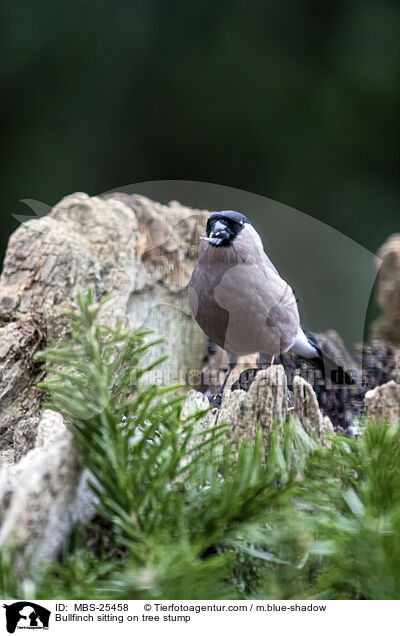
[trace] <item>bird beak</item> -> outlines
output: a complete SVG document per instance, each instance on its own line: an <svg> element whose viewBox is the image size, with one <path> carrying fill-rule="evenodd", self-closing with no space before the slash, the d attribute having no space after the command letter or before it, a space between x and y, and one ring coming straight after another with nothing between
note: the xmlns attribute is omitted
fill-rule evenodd
<svg viewBox="0 0 400 636"><path fill-rule="evenodd" d="M229 239L229 233L225 224L221 221L217 221L212 225L212 230L208 236L203 236L199 238L206 241L216 246L222 244L225 239Z"/></svg>
<svg viewBox="0 0 400 636"><path fill-rule="evenodd" d="M229 239L229 233L227 230L226 224L220 221L216 221L213 225L211 234L210 235L211 238L215 237L225 239Z"/></svg>

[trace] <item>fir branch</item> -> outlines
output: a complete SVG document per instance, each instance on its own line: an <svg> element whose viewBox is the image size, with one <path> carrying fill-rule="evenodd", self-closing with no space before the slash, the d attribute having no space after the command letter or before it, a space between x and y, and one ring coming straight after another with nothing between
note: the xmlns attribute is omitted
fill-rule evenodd
<svg viewBox="0 0 400 636"><path fill-rule="evenodd" d="M399 598L400 590L400 428L377 422L367 423L362 438L353 440L333 435L329 448L321 446L307 435L298 422L289 419L284 425L273 423L265 452L258 429L254 440L243 439L236 451L226 439L227 424L195 433L195 425L205 412L201 412L181 421L182 396L154 385L144 387L140 381L147 369L141 363L149 346L149 332L125 330L119 325L111 329L100 323L100 307L93 304L93 293L77 297L77 310L69 314L71 337L36 357L47 363L48 381L41 385L48 393L48 406L64 414L86 467L92 472L91 487L98 499L98 515L104 520L96 532L108 534L106 542L115 558L107 550L95 555L85 547L85 539L73 541L59 563L50 564L41 575L24 585L29 597L46 598L273 598ZM3 596L24 597L25 591L14 581L9 563L4 556L0 569Z"/></svg>

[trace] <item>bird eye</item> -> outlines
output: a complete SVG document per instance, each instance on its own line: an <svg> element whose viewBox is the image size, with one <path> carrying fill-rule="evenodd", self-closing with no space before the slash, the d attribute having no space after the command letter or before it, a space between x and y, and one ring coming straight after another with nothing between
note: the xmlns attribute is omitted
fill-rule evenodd
<svg viewBox="0 0 400 636"><path fill-rule="evenodd" d="M240 220L240 225L243 226L244 225L244 221L242 220Z"/></svg>

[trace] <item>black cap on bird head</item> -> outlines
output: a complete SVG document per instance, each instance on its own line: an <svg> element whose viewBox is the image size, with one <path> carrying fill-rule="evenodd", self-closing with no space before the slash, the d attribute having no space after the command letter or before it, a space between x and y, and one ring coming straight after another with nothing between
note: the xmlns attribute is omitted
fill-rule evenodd
<svg viewBox="0 0 400 636"><path fill-rule="evenodd" d="M206 241L215 247L228 247L243 229L245 223L251 223L246 216L238 212L232 211L222 211L211 214L207 222L206 235L201 237L201 239Z"/></svg>

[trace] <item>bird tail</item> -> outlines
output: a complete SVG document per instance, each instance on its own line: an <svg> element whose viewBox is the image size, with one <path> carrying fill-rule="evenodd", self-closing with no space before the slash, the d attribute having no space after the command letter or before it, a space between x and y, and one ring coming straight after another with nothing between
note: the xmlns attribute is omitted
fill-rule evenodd
<svg viewBox="0 0 400 636"><path fill-rule="evenodd" d="M355 380L352 375L352 372L344 369L344 367L335 360L328 354L322 351L313 335L306 331L307 340L313 348L314 346L315 354L313 357L308 358L309 362L319 369L325 382L329 381L336 385L355 385Z"/></svg>
<svg viewBox="0 0 400 636"><path fill-rule="evenodd" d="M355 384L355 380L352 376L352 372L346 371L343 366L336 361L328 354L322 351L315 338L311 333L302 331L300 328L298 336L292 348L293 352L309 361L315 368L319 369L325 382L329 381L336 385L350 385Z"/></svg>

